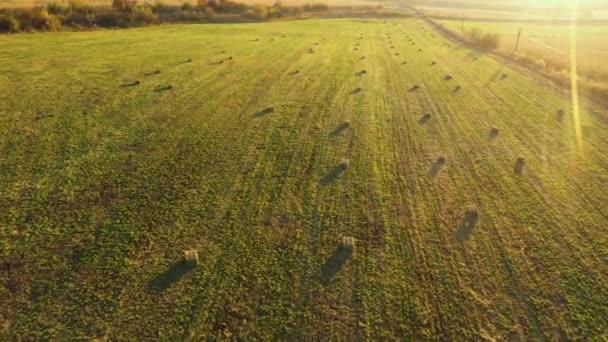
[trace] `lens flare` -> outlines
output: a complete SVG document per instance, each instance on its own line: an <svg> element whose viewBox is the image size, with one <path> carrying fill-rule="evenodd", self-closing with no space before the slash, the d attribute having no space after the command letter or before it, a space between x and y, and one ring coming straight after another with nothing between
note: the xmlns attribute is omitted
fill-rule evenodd
<svg viewBox="0 0 608 342"><path fill-rule="evenodd" d="M580 118L580 111L578 87L578 75L577 52L577 19L576 15L578 8L578 0L573 1L573 11L574 15L572 17L570 33L570 48L571 90L571 97L573 109L573 118L576 140L578 150L582 152L583 140Z"/></svg>

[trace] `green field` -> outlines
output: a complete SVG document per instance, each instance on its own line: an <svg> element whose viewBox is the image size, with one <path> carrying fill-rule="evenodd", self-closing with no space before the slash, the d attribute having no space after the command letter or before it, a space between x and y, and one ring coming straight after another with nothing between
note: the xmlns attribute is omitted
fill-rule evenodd
<svg viewBox="0 0 608 342"><path fill-rule="evenodd" d="M607 340L608 314L608 125L584 102L581 115L582 143L577 145L570 97L534 75L505 67L493 59L435 38L418 18L385 21L344 19L295 21L258 24L171 25L125 30L0 36L0 331L1 340L403 340L548 340L554 337ZM199 251L199 265L188 269L181 262L184 249ZM339 247L343 236L353 236L357 241L352 255ZM462 222L470 206L478 208L477 224ZM514 173L515 160L526 158L522 174ZM494 139L487 136L493 126L500 131ZM555 115L559 109L566 111L561 121Z"/></svg>
<svg viewBox="0 0 608 342"><path fill-rule="evenodd" d="M522 38L520 42L519 50L527 54L555 62L559 65L569 66L570 62L571 40L571 25L567 23L542 23L510 21L486 21L466 20L464 24L465 32L475 28L487 33L495 33L499 35L501 48L508 51L512 51L516 45L518 30L522 27ZM582 23L577 26L577 32L576 49L581 71L592 75L596 74L608 75L608 67L605 63L608 59L608 23ZM460 32L463 26L460 20L438 20L439 23L456 32Z"/></svg>

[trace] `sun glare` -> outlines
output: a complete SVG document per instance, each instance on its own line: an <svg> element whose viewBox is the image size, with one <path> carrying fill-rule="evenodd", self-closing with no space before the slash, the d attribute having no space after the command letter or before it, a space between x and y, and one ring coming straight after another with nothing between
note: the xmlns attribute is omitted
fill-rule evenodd
<svg viewBox="0 0 608 342"><path fill-rule="evenodd" d="M578 73L577 50L577 19L576 15L573 15L571 20L570 37L570 45L571 87L571 97L573 109L573 117L576 139L579 152L582 151L582 147L583 139L580 121L580 112L578 88ZM577 13L578 4L577 0L572 0L572 6L574 10L573 13Z"/></svg>

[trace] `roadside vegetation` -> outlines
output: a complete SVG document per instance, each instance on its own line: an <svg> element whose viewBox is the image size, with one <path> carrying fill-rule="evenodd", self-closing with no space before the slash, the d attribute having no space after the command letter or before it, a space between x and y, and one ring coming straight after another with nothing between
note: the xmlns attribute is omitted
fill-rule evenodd
<svg viewBox="0 0 608 342"><path fill-rule="evenodd" d="M532 44L521 39L519 51L514 51L516 34L505 39L496 30L496 23L483 21L466 24L470 27L463 32L459 30L462 22L454 20L437 20L429 17L429 21L442 33L471 47L480 50L493 53L543 75L565 89L571 87L571 76L569 36L564 35L559 43L560 47L565 46L565 53L557 52L551 47L545 48L538 43ZM576 52L579 58L578 73L578 82L581 93L595 101L603 103L608 101L608 71L602 58L608 56L607 47L602 45L598 42L591 46L579 46ZM563 25L547 23L546 25L556 25L552 29L563 33ZM583 43L590 40L584 36L579 34ZM608 24L603 24L604 32L608 33ZM516 32L516 25L511 23L512 31Z"/></svg>

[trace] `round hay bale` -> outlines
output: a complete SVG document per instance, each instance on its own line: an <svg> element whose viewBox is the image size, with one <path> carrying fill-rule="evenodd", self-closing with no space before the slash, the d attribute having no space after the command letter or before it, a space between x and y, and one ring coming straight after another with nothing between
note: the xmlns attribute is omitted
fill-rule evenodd
<svg viewBox="0 0 608 342"><path fill-rule="evenodd" d="M194 250L186 250L184 251L183 262L188 265L193 266L194 266L198 265L199 261L198 251Z"/></svg>
<svg viewBox="0 0 608 342"><path fill-rule="evenodd" d="M349 167L350 163L349 159L345 158L341 159L338 165L339 168L343 170L347 169Z"/></svg>
<svg viewBox="0 0 608 342"><path fill-rule="evenodd" d="M341 244L340 246L342 250L349 252L351 252L354 250L355 244L355 238L351 236L344 236L342 239Z"/></svg>

